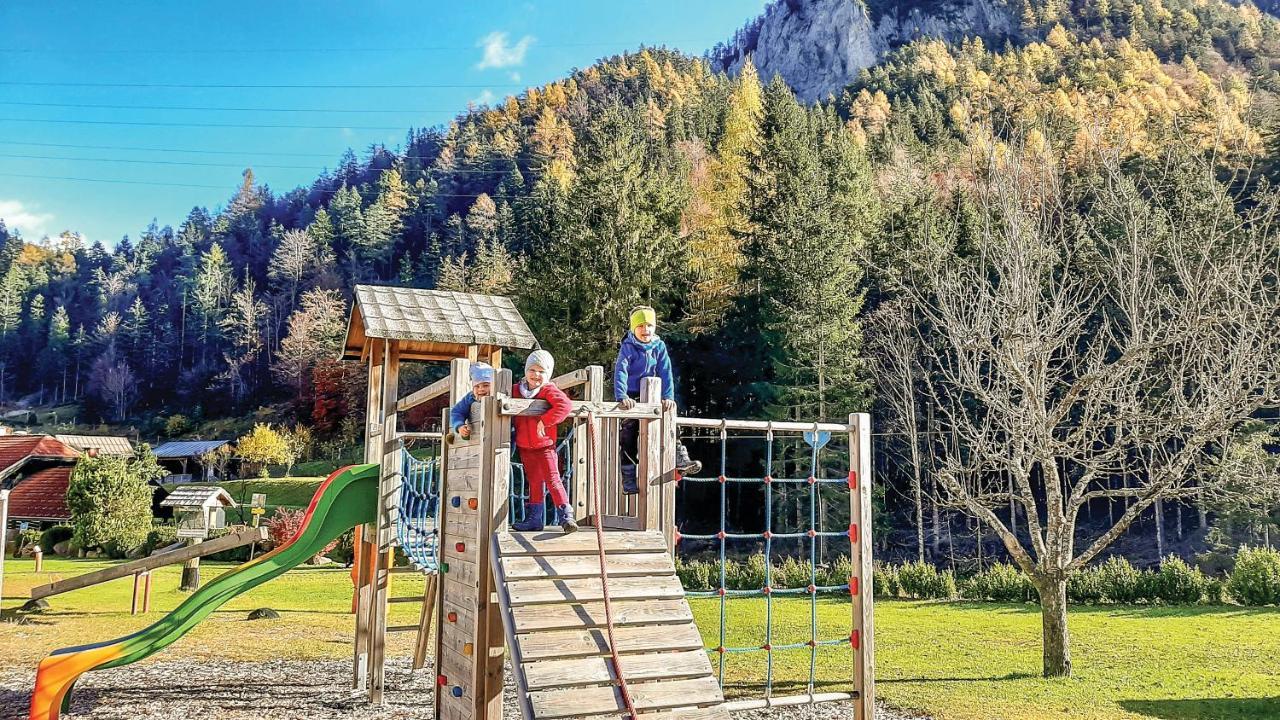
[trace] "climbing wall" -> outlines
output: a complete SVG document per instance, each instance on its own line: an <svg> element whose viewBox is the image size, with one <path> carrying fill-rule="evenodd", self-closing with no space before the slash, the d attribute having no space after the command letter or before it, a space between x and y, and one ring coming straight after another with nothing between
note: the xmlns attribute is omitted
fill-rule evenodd
<svg viewBox="0 0 1280 720"><path fill-rule="evenodd" d="M597 536L590 530L569 535L554 530L537 533L498 532L491 543L494 569L525 720L553 720L561 718L617 718L627 710L617 679L608 638ZM727 718L724 700L660 531L613 531L603 534L615 639L622 669L635 708L647 720L676 717L687 720Z"/></svg>

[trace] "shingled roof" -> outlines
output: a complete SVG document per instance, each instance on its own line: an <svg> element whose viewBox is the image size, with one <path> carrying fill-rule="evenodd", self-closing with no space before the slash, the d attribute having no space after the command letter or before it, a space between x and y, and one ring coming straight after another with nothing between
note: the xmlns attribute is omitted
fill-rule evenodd
<svg viewBox="0 0 1280 720"><path fill-rule="evenodd" d="M511 300L507 297L387 286L357 285L344 348L344 357L360 358L368 338L401 340L401 357L415 357L423 359L447 359L464 355L468 345L527 349L535 347L537 341Z"/></svg>
<svg viewBox="0 0 1280 720"><path fill-rule="evenodd" d="M68 520L71 516L65 499L74 465L67 464L42 468L21 479L12 489L9 501L9 518L15 520Z"/></svg>
<svg viewBox="0 0 1280 720"><path fill-rule="evenodd" d="M92 436L59 434L55 436L57 440L79 451L85 452L95 449L101 454L114 456L129 457L134 454L134 449L128 438L117 436Z"/></svg>

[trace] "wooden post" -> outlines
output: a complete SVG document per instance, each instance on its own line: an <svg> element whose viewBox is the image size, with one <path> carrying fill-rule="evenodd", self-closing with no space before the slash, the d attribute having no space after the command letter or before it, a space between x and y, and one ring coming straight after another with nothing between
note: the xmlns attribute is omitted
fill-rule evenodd
<svg viewBox="0 0 1280 720"><path fill-rule="evenodd" d="M434 617L434 608L436 601L438 572L427 575L424 591L424 597L420 617L418 634L415 645L412 666L413 671L424 667L431 633L431 624Z"/></svg>
<svg viewBox="0 0 1280 720"><path fill-rule="evenodd" d="M850 584L856 583L856 591L851 592L852 624L853 683L858 695L854 707L854 720L874 720L874 640L872 534L872 465L870 435L870 415L866 413L854 413L849 416L850 494L851 523L857 534L850 536L854 543L852 563L854 577L850 578Z"/></svg>
<svg viewBox="0 0 1280 720"><path fill-rule="evenodd" d="M200 585L200 573L199 571L200 559L198 556L190 559L184 564L181 578L180 591L194 591L199 589ZM192 547L201 543L201 539L197 538L190 538L187 544Z"/></svg>
<svg viewBox="0 0 1280 720"><path fill-rule="evenodd" d="M33 551L34 567L34 572L38 573L42 572L43 552L41 547L38 543Z"/></svg>
<svg viewBox="0 0 1280 720"><path fill-rule="evenodd" d="M149 570L143 572L144 580L144 584L142 610L143 614L149 613L152 593L152 574Z"/></svg>
<svg viewBox="0 0 1280 720"><path fill-rule="evenodd" d="M592 471L588 455L588 449L592 432L598 438L600 434L600 420L594 420L594 430L589 432L585 418L575 421L576 428L575 433L573 459L574 464L573 483L573 495L576 519L584 521L590 517L589 490L588 474ZM599 403L603 401L604 389L604 380L603 367L596 365L586 367L587 379L583 386L583 401ZM599 465L599 458L597 453L597 465Z"/></svg>
<svg viewBox="0 0 1280 720"><path fill-rule="evenodd" d="M141 573L134 573L133 579L130 614L135 615L138 613L140 596Z"/></svg>
<svg viewBox="0 0 1280 720"><path fill-rule="evenodd" d="M376 545L372 527L367 524L362 526L357 536L361 541L355 548L354 556L356 565L354 575L357 579L355 616L356 620L353 660L353 688L359 690L368 687L367 667L370 647L369 614L372 598L373 566L376 562ZM367 354L368 364L368 378L365 420L365 445L364 462L369 463L380 462L381 456L378 440L382 432L381 398L383 371L382 356L385 342L370 341Z"/></svg>
<svg viewBox="0 0 1280 720"><path fill-rule="evenodd" d="M449 530L455 515L459 525L465 525L467 516L473 512L469 506L461 504L455 510L450 501L451 496L455 494L455 481L475 471L462 469L456 479L451 465L453 456L461 450L456 445L469 445L480 441L481 437L474 433L483 431L483 427L474 427L470 439L455 437L442 445L442 463L439 528L439 537L442 557L452 534ZM452 652L445 640L445 635L453 631L444 625L447 617L446 601L456 601L455 596L465 584L456 580L456 575L446 574L442 565L435 600L435 641L433 645L434 671L439 678L447 678L446 653ZM457 358L451 361L450 372L450 386L448 398L450 407L458 402L471 389L469 374L470 361L464 358ZM437 684L438 700L433 703L433 718L443 718L442 706L453 699L445 695L446 687ZM447 429L450 408L446 408L442 414L442 421ZM456 685L459 679L451 677L450 682Z"/></svg>
<svg viewBox="0 0 1280 720"><path fill-rule="evenodd" d="M663 410L661 424L661 465L660 469L662 480L660 499L660 524L668 550L674 555L676 549L675 536L675 500L676 484L672 476L675 472L676 446L679 441L678 434L676 409Z"/></svg>
<svg viewBox="0 0 1280 720"><path fill-rule="evenodd" d="M637 500L637 517L639 528L647 530L660 529L661 518L660 500L662 495L661 481L662 459L661 424L660 420L645 420L640 423L639 432L637 478L639 489ZM661 380L657 378L643 378L640 391L640 403L655 404L661 401Z"/></svg>
<svg viewBox="0 0 1280 720"><path fill-rule="evenodd" d="M0 489L0 602L2 602L3 594L4 565L7 546L7 531L9 498L10 490L6 489Z"/></svg>
<svg viewBox="0 0 1280 720"><path fill-rule="evenodd" d="M502 705L505 637L500 605L494 598L495 581L490 562L490 538L495 531L506 527L508 517L510 433L508 429L510 420L500 413L500 396L510 396L512 388L511 372L499 369L495 374L492 396L483 402L483 440L480 462L481 471L478 492L479 509L475 545L478 582L473 690L475 719L502 718Z"/></svg>
<svg viewBox="0 0 1280 720"><path fill-rule="evenodd" d="M370 702L376 705L382 704L385 684L385 651L390 570L394 559L393 546L401 481L400 464L400 443L397 437L397 417L399 354L399 340L384 340L381 403L380 461L379 506L375 522L376 561L369 612L369 628L370 644L368 677Z"/></svg>

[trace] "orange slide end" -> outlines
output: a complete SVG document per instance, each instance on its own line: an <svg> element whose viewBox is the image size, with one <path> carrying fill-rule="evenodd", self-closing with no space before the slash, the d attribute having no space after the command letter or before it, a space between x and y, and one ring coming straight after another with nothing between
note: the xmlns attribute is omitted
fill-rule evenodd
<svg viewBox="0 0 1280 720"><path fill-rule="evenodd" d="M32 695L29 713L29 720L57 720L60 714L62 702L76 680L83 674L94 668L118 658L124 654L123 649L117 642L105 646L63 654L52 655L42 660L38 666L35 688Z"/></svg>

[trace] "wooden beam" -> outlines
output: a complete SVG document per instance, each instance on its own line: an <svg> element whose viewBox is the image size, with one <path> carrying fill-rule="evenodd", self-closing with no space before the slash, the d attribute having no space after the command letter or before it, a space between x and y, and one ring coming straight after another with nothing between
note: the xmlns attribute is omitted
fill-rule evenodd
<svg viewBox="0 0 1280 720"><path fill-rule="evenodd" d="M234 531L225 536L176 550L128 562L122 564L33 588L30 597L35 600L52 596L172 564L238 547L268 539L266 526Z"/></svg>
<svg viewBox="0 0 1280 720"><path fill-rule="evenodd" d="M622 410L616 402L571 401L573 409L572 414L585 416L588 411L592 412L599 418L639 419L643 420L660 418L662 411L660 403L639 403L629 410ZM508 416L534 416L543 414L550 408L549 404L544 400L503 397L500 404L500 414Z"/></svg>
<svg viewBox="0 0 1280 720"><path fill-rule="evenodd" d="M397 401L396 412L405 412L410 409L450 392L452 378L447 376L426 387L416 391Z"/></svg>
<svg viewBox="0 0 1280 720"><path fill-rule="evenodd" d="M590 380L589 367L566 373L552 379L552 383L560 389L564 391L586 384Z"/></svg>
<svg viewBox="0 0 1280 720"><path fill-rule="evenodd" d="M872 465L870 435L870 415L866 413L854 413L849 416L849 444L850 466L855 482L850 499L851 523L858 531L851 539L854 543L853 568L854 577L849 581L858 583L856 592L852 592L852 622L856 639L853 652L853 678L857 699L854 705L854 720L874 720L874 638L872 528Z"/></svg>

